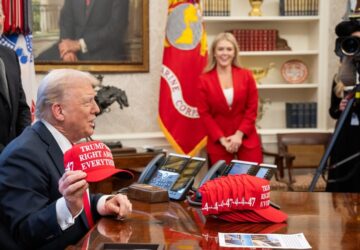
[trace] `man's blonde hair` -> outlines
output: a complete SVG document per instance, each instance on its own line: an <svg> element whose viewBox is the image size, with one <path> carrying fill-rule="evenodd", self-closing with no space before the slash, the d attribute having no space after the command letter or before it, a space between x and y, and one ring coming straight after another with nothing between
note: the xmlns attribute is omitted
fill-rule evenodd
<svg viewBox="0 0 360 250"><path fill-rule="evenodd" d="M35 115L37 119L43 119L47 121L51 120L51 107L53 103L59 102L63 99L65 92L65 88L71 88L71 85L76 81L74 80L83 79L88 82L94 86L99 85L99 80L92 75L90 73L72 69L56 69L49 72L42 80L38 89L37 96Z"/></svg>

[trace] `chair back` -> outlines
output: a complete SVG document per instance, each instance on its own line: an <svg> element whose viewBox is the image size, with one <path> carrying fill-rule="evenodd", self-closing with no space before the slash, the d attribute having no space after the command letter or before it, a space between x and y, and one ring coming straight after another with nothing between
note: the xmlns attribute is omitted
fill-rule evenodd
<svg viewBox="0 0 360 250"><path fill-rule="evenodd" d="M287 133L277 134L278 149L281 154L290 154L296 156L292 164L292 168L317 168L324 153L330 141L332 134L326 132L320 133L317 132L313 133Z"/></svg>

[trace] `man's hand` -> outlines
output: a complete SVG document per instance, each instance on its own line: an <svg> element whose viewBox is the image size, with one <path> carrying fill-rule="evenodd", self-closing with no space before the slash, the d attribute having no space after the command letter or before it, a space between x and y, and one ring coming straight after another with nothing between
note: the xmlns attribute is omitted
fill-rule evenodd
<svg viewBox="0 0 360 250"><path fill-rule="evenodd" d="M128 199L127 196L121 194L117 194L105 202L105 213L108 215L113 215L117 216L118 219L122 219L127 215L132 212L132 205Z"/></svg>
<svg viewBox="0 0 360 250"><path fill-rule="evenodd" d="M63 39L58 45L60 56L62 59L67 53L71 52L75 53L81 50L81 46L79 41L77 40Z"/></svg>
<svg viewBox="0 0 360 250"><path fill-rule="evenodd" d="M69 52L65 54L63 58L62 58L64 62L77 62L78 60L78 59L75 53L71 52Z"/></svg>
<svg viewBox="0 0 360 250"><path fill-rule="evenodd" d="M65 198L66 204L69 210L73 217L79 213L83 207L83 195L87 188L88 188L88 184L85 179L86 173L82 171L66 171L63 175L59 180L59 191L63 196Z"/></svg>

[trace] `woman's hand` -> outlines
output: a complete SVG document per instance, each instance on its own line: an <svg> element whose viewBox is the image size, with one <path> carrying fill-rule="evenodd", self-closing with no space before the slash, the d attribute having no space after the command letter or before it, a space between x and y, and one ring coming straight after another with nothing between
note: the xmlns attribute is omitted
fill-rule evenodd
<svg viewBox="0 0 360 250"><path fill-rule="evenodd" d="M234 134L226 138L229 143L230 144L228 149L226 150L231 153L236 153L241 146L242 145L243 135L244 135L242 131L237 130Z"/></svg>
<svg viewBox="0 0 360 250"><path fill-rule="evenodd" d="M348 102L348 99L347 98L343 98L340 103L339 105L339 109L340 111L344 111L344 109L345 109Z"/></svg>
<svg viewBox="0 0 360 250"><path fill-rule="evenodd" d="M230 147L231 145L228 139L224 137L221 137L219 140L221 145L226 149L226 151L230 152L228 153L234 153L230 151Z"/></svg>

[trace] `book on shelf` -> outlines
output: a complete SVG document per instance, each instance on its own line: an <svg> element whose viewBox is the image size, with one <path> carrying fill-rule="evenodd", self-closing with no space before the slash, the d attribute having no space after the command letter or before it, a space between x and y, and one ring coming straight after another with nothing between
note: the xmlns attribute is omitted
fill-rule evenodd
<svg viewBox="0 0 360 250"><path fill-rule="evenodd" d="M230 31L235 37L238 43L240 51L271 51L277 49L277 44L278 30L274 29L235 29Z"/></svg>
<svg viewBox="0 0 360 250"><path fill-rule="evenodd" d="M309 104L310 106L310 127L312 128L316 128L317 126L317 103L311 103Z"/></svg>
<svg viewBox="0 0 360 250"><path fill-rule="evenodd" d="M279 15L281 16L285 16L284 1L285 0L280 0L279 5Z"/></svg>
<svg viewBox="0 0 360 250"><path fill-rule="evenodd" d="M314 16L318 15L318 8L319 4L318 0L280 0L279 3L279 15L282 16Z"/></svg>
<svg viewBox="0 0 360 250"><path fill-rule="evenodd" d="M316 128L317 126L317 103L313 102L303 102L299 103L285 103L286 127L289 128Z"/></svg>
<svg viewBox="0 0 360 250"><path fill-rule="evenodd" d="M203 15L206 16L230 16L230 0L204 0L203 3Z"/></svg>

